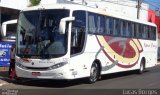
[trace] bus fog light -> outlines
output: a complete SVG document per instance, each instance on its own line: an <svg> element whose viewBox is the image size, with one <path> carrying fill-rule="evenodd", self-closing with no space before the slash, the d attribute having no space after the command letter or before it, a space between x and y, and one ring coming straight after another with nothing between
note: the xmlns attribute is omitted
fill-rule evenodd
<svg viewBox="0 0 160 95"><path fill-rule="evenodd" d="M59 73L55 76L60 77L64 75L61 73Z"/></svg>

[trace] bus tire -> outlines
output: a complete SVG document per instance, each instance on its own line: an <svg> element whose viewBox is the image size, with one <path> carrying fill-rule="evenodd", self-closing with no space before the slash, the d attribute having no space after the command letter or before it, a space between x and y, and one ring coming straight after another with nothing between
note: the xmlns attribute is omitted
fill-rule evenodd
<svg viewBox="0 0 160 95"><path fill-rule="evenodd" d="M98 80L100 73L100 69L97 63L95 62L94 62L91 67L90 71L90 75L88 79L88 81L90 84L94 83Z"/></svg>
<svg viewBox="0 0 160 95"><path fill-rule="evenodd" d="M138 73L141 74L144 72L145 66L145 61L146 60L142 59L140 65L140 69L139 67Z"/></svg>

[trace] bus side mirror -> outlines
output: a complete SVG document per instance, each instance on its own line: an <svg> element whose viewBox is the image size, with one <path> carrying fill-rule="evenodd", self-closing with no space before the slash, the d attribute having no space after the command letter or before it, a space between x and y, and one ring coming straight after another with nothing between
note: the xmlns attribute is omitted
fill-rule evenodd
<svg viewBox="0 0 160 95"><path fill-rule="evenodd" d="M59 33L61 34L65 34L66 27L66 23L70 21L74 21L75 19L75 17L65 17L67 18L62 18L59 25Z"/></svg>

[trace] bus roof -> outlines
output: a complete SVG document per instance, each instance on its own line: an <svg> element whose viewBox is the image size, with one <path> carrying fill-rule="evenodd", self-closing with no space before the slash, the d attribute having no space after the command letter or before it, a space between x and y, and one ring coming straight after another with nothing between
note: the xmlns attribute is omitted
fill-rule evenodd
<svg viewBox="0 0 160 95"><path fill-rule="evenodd" d="M52 9L68 9L73 11L78 10L82 10L95 13L103 15L117 18L126 20L131 21L138 23L146 24L148 25L155 26L156 28L156 24L149 22L140 20L133 18L131 18L115 14L112 14L105 9L97 8L93 6L89 6L78 4L47 4L45 5L40 5L32 7L30 7L26 9L22 10L25 11L39 10Z"/></svg>

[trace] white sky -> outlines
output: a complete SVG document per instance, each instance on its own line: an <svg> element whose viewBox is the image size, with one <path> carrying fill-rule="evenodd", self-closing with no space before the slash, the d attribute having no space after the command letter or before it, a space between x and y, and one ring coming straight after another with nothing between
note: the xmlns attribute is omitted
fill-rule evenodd
<svg viewBox="0 0 160 95"><path fill-rule="evenodd" d="M17 9L23 9L27 7L28 3L29 0L1 0L0 5L0 6L5 7L7 7Z"/></svg>

